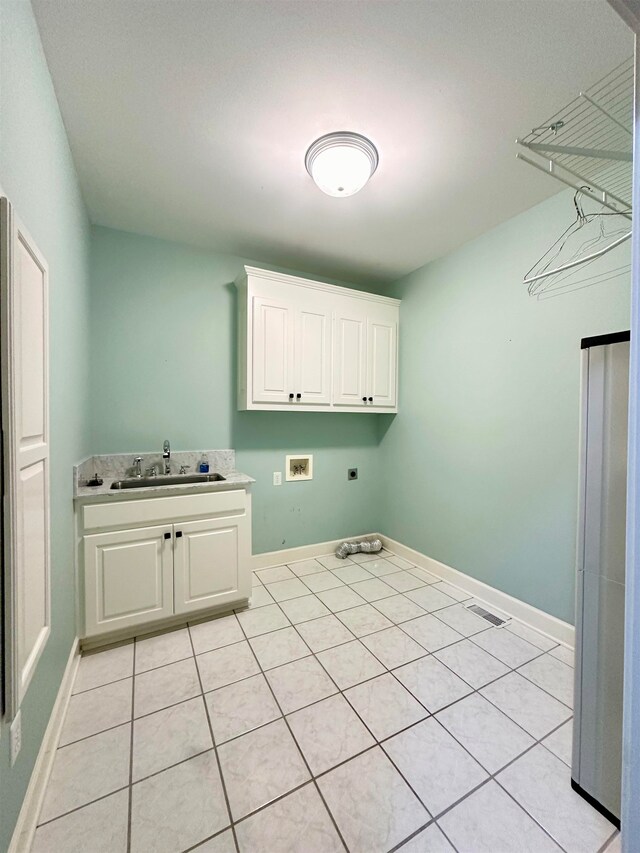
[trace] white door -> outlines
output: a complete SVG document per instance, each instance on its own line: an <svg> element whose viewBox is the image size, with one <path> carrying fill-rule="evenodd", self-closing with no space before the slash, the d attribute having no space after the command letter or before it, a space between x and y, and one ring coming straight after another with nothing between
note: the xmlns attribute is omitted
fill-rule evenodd
<svg viewBox="0 0 640 853"><path fill-rule="evenodd" d="M397 325L395 312L388 312L380 311L368 319L367 330L367 387L366 391L369 404L379 407L395 407L397 402Z"/></svg>
<svg viewBox="0 0 640 853"><path fill-rule="evenodd" d="M2 400L4 503L4 562L7 628L7 713L12 718L18 709L50 633L50 539L49 494L48 265L15 215L8 200L3 197L0 201L1 244L2 384Z"/></svg>
<svg viewBox="0 0 640 853"><path fill-rule="evenodd" d="M103 633L173 615L173 541L171 524L84 536L85 636Z"/></svg>
<svg viewBox="0 0 640 853"><path fill-rule="evenodd" d="M331 306L326 297L318 297L313 294L300 293L299 297L300 305L296 311L295 322L295 343L294 347L295 403L300 406L309 405L331 405L331 374L332 354L331 349L332 327L332 313Z"/></svg>
<svg viewBox="0 0 640 853"><path fill-rule="evenodd" d="M357 300L345 300L338 301L335 308L334 347L334 368L333 403L338 406L366 406L366 340L367 322L365 313Z"/></svg>
<svg viewBox="0 0 640 853"><path fill-rule="evenodd" d="M215 607L237 598L241 582L239 569L241 561L240 544L243 534L241 527L246 521L246 516L240 518L226 517L174 524L174 586L175 614L184 613ZM245 590L248 597L250 591Z"/></svg>
<svg viewBox="0 0 640 853"><path fill-rule="evenodd" d="M291 402L295 397L293 360L295 311L293 305L285 299L259 297L253 298L252 315L253 329L252 352L252 399L254 403L276 403L283 404Z"/></svg>

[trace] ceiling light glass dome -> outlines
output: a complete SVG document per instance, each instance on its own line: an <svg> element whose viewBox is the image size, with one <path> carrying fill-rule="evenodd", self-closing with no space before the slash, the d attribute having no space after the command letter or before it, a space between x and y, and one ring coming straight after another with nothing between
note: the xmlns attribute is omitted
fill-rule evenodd
<svg viewBox="0 0 640 853"><path fill-rule="evenodd" d="M348 132L335 132L320 137L308 149L305 158L305 163L307 170L319 188L327 194L336 197L345 197L353 195L363 188L378 166L378 153L372 142L359 134Z"/></svg>

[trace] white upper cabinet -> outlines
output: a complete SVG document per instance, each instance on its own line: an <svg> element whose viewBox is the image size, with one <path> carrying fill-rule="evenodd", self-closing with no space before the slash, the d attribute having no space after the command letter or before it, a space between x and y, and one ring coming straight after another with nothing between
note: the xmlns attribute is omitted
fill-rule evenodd
<svg viewBox="0 0 640 853"><path fill-rule="evenodd" d="M397 412L397 361L399 300L256 269L245 266L245 273L237 283L239 299L238 407L242 410L375 411Z"/></svg>

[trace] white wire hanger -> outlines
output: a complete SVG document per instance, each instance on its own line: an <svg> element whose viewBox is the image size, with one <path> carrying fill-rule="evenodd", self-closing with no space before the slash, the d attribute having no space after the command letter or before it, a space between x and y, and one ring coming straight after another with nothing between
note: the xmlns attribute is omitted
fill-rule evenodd
<svg viewBox="0 0 640 853"><path fill-rule="evenodd" d="M550 248L533 266L523 278L530 295L538 295L563 280L579 267L583 267L602 257L630 238L632 234L629 219L631 210L619 211L607 210L591 213L585 213L581 201L583 190L589 191L590 187L582 187L576 191L573 201L576 212L576 218Z"/></svg>

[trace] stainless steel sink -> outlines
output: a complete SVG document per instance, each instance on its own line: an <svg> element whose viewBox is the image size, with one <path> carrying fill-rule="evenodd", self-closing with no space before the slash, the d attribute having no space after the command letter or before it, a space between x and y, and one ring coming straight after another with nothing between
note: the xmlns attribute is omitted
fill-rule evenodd
<svg viewBox="0 0 640 853"><path fill-rule="evenodd" d="M142 477L128 478L112 482L111 489L117 489L117 490L180 485L224 481L226 478L217 473L195 473L197 474L174 475L159 475L148 477Z"/></svg>

